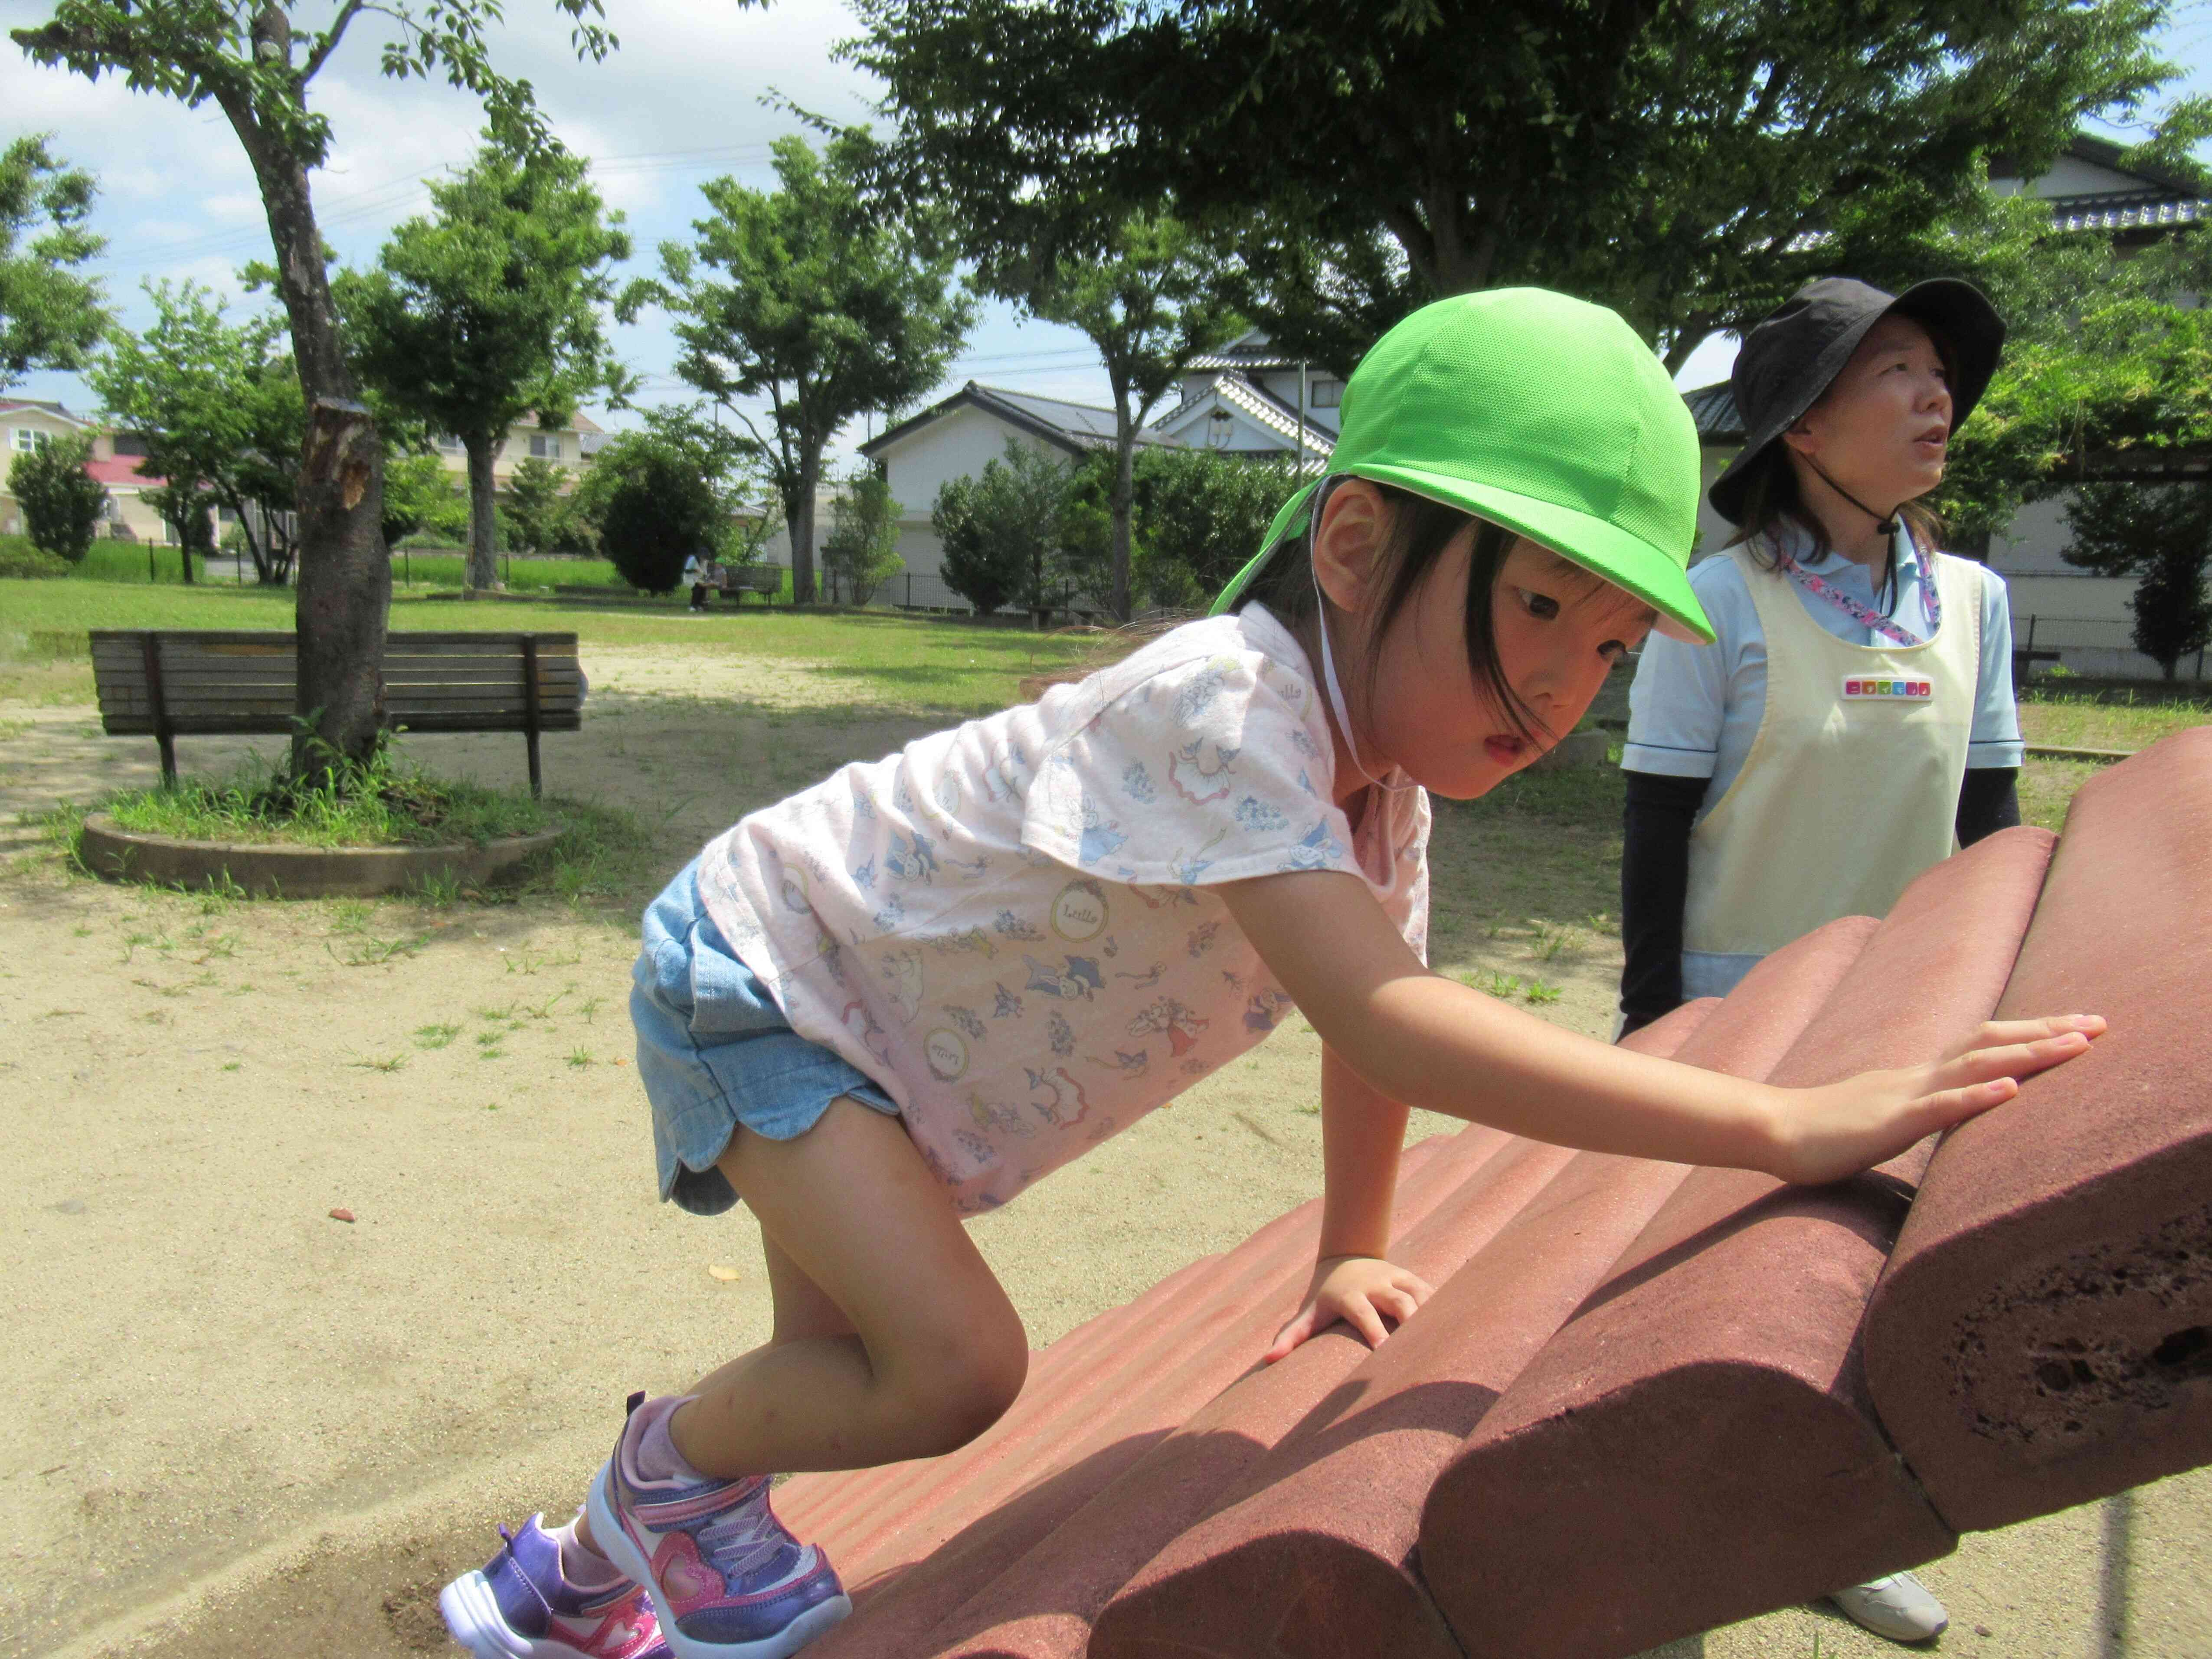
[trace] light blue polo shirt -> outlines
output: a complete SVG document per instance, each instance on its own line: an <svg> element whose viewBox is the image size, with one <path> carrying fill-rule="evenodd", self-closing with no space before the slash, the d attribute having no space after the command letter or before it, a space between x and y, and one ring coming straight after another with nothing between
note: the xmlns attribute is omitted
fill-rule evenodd
<svg viewBox="0 0 2212 1659"><path fill-rule="evenodd" d="M1670 776L1710 779L1698 821L1723 797L1742 769L1763 718L1767 675L1765 639L1744 574L1732 558L1710 556L1690 568L1689 580L1717 634L1711 647L1689 644L1655 633L1645 642L1631 690L1629 728L1622 763L1623 769ZM1980 662L1966 763L1969 769L2018 768L2025 757L2014 695L2008 599L2002 578L1985 566L1977 566L1981 580ZM1921 556L1907 530L1900 525L1896 540L1896 596L1887 618L1917 641L1928 636ZM1792 531L1792 548L1802 568L1879 613L1872 570L1835 552L1814 555L1808 536ZM1726 994L1758 958L1684 954L1685 999ZM1786 583L1814 621L1837 638L1855 646L1881 643L1870 628L1778 572L1769 579Z"/></svg>

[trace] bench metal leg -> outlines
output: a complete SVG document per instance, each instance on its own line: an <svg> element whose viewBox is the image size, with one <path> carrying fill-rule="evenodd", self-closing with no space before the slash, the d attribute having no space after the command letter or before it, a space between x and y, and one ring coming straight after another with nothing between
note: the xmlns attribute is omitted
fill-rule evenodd
<svg viewBox="0 0 2212 1659"><path fill-rule="evenodd" d="M542 784L538 734L535 730L526 732L530 781L533 799L542 798Z"/></svg>

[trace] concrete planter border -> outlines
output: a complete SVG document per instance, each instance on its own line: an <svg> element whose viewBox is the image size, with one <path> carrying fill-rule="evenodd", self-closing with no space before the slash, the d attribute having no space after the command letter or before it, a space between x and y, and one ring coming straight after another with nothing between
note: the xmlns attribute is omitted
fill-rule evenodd
<svg viewBox="0 0 2212 1659"><path fill-rule="evenodd" d="M486 842L423 847L319 848L274 844L189 841L121 830L106 813L87 817L78 847L83 864L104 879L201 888L237 887L252 896L290 898L377 896L420 889L429 882L453 879L464 885L483 885L560 838L567 825Z"/></svg>

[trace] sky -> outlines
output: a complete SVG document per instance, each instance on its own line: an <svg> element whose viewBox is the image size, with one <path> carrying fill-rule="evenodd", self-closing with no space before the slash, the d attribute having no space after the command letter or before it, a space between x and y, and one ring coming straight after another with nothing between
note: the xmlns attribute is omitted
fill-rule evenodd
<svg viewBox="0 0 2212 1659"><path fill-rule="evenodd" d="M839 119L867 120L875 91L868 76L833 59L836 44L858 27L839 0L775 0L768 8L739 8L725 0L606 0L607 19L622 44L602 64L576 62L565 20L547 0L508 0L492 49L503 71L529 79L552 128L567 146L594 159L593 178L610 207L623 213L636 250L623 276L653 270L662 241L689 241L703 181L727 174L754 188L774 188L769 142L801 126L779 100ZM240 310L265 303L240 289L237 268L270 252L264 217L246 156L219 112L40 67L0 41L0 143L26 131L50 131L58 153L97 176L101 189L90 228L109 240L97 267L127 327L152 320L140 284L149 278L189 279L236 298ZM466 162L478 142L482 108L473 98L441 84L392 82L377 73L380 16L361 17L309 94L334 129L331 161L311 181L322 230L345 264L369 264L393 226L428 208L427 181ZM969 380L1103 405L1109 396L1091 348L1080 334L990 302L936 397ZM638 403L687 402L690 392L669 373L676 346L658 312L612 327L617 350L642 380ZM2212 92L2212 0L2185 0L2163 45L2186 72L2177 91ZM56 398L84 413L96 402L78 377L41 373L15 387L10 395ZM1695 352L1677 379L1686 389L1726 377L1735 343L1717 337ZM51 0L0 0L0 31L38 24L52 15ZM313 27L334 9L329 0L305 0L293 9L298 27ZM840 455L869 434L865 422L842 436ZM635 416L592 410L604 425L622 427Z"/></svg>

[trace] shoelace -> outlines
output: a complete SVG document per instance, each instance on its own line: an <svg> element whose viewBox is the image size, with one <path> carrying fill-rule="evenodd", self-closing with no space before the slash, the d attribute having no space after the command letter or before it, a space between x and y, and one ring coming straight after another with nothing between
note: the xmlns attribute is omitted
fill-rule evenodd
<svg viewBox="0 0 2212 1659"><path fill-rule="evenodd" d="M728 1517L702 1527L696 1538L714 1567L728 1581L735 1581L771 1564L780 1553L795 1544L768 1507L764 1486L741 1501Z"/></svg>

